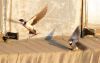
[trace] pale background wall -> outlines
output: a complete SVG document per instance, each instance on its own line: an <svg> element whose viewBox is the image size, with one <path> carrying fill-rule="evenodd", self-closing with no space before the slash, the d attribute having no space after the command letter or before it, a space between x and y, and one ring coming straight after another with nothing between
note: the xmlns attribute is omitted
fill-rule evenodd
<svg viewBox="0 0 100 63"><path fill-rule="evenodd" d="M88 2L88 12L89 10L88 15L89 23L94 24L100 24L100 0L87 0Z"/></svg>
<svg viewBox="0 0 100 63"><path fill-rule="evenodd" d="M2 24L2 0L0 0L0 33L2 31L2 27L1 22Z"/></svg>
<svg viewBox="0 0 100 63"><path fill-rule="evenodd" d="M87 0L88 2L88 27L96 30L96 35L100 35L100 0Z"/></svg>
<svg viewBox="0 0 100 63"><path fill-rule="evenodd" d="M19 38L22 39L28 38L28 33L27 29L24 28L21 24L17 23L14 22L18 22L19 19L22 18L26 20L28 20L33 16L38 13L41 9L47 5L48 5L48 9L46 14L44 18L42 19L41 20L39 23L34 26L34 27L37 31L39 34L36 36L33 37L44 37L48 35L51 31L55 29L55 31L54 35L65 35L70 36L74 30L79 24L80 23L80 19L81 1L77 0L79 1L73 0L12 0L12 6L11 4L11 0L7 0L7 22L6 26L8 32L9 30L9 22L11 19L11 31L14 32L18 32L19 34ZM4 29L3 31L5 31Z"/></svg>

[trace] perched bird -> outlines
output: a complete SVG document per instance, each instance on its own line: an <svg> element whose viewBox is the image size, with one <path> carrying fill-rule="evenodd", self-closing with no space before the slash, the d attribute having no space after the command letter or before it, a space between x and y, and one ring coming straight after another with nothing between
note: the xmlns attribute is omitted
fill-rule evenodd
<svg viewBox="0 0 100 63"><path fill-rule="evenodd" d="M73 50L76 49L78 49L77 45L76 45L79 41L80 34L79 25L75 30L72 35L69 39L68 41L70 46L71 46Z"/></svg>
<svg viewBox="0 0 100 63"><path fill-rule="evenodd" d="M82 38L83 38L88 35L93 35L91 36L96 37L95 34L96 33L95 29L85 28L87 27L83 28L82 33L83 31Z"/></svg>
<svg viewBox="0 0 100 63"><path fill-rule="evenodd" d="M24 19L19 19L19 20L23 26L29 30L29 34L32 34L37 35L36 30L32 27L39 22L41 18L42 19L44 17L47 11L47 6L45 6L40 12L32 17L29 21L25 21Z"/></svg>

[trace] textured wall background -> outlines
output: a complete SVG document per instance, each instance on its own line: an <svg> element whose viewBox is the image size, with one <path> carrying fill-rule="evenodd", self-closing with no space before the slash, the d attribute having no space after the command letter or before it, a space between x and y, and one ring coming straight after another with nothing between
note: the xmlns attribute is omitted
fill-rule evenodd
<svg viewBox="0 0 100 63"><path fill-rule="evenodd" d="M100 4L100 1L98 0L87 0L88 4L88 10L89 12L88 13L89 23L94 24L100 24L100 6L99 8Z"/></svg>
<svg viewBox="0 0 100 63"><path fill-rule="evenodd" d="M100 0L87 0L88 6L88 27L91 28L96 29L96 35L100 35L100 6L99 8L100 4Z"/></svg>
<svg viewBox="0 0 100 63"><path fill-rule="evenodd" d="M79 1L73 0L7 0L7 25L6 23L7 27L6 25L7 30L6 31L9 31L9 21L11 21L11 31L14 32L18 32L19 34L19 38L22 39L28 38L28 30L23 27L20 23L17 23L20 18L22 18L26 20L28 20L33 16L43 9L47 4L48 8L48 9L46 14L44 18L42 19L41 20L39 23L34 26L34 27L37 31L39 34L36 36L33 37L44 37L48 35L51 31L55 29L54 33L55 31L54 35L67 35L67 36L71 35L75 28L79 25L80 21L81 3L81 1L77 0ZM4 31L6 30L2 30Z"/></svg>
<svg viewBox="0 0 100 63"><path fill-rule="evenodd" d="M2 0L0 0L0 23L1 24L2 20ZM2 29L2 25L1 25L0 26L0 33Z"/></svg>

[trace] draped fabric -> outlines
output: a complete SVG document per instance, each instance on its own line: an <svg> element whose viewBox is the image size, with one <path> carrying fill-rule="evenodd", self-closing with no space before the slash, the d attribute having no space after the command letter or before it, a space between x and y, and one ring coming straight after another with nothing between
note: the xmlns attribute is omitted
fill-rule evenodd
<svg viewBox="0 0 100 63"><path fill-rule="evenodd" d="M79 47L79 50L74 51L70 50L68 46L68 42L67 42L63 40L62 41L62 37L59 37L55 39L54 38L51 40L47 40L49 41L42 39L38 39L22 40L17 41L11 40L7 42L9 43L0 43L0 63L100 63L100 42L99 44L100 39L97 40L97 38L89 37L91 38L86 37L85 39L81 39L80 43L81 41L81 43ZM68 40L68 37L64 37L67 38ZM91 40L91 44L90 42Z"/></svg>
<svg viewBox="0 0 100 63"><path fill-rule="evenodd" d="M78 1L74 0L6 0L6 10L5 9L4 10L5 6L3 2L3 10L6 11L6 18L5 22L6 21L6 25L4 25L5 23L4 21L3 24L3 31L6 32L4 31L18 32L19 34L19 39L23 39L28 38L29 34L28 35L28 30L21 25L18 20L21 19L21 18L26 20L27 21L35 15L38 14L46 5L48 8L45 16L40 19L38 23L34 26L33 26L36 30L38 34L39 35L33 36L36 37L44 37L50 33L51 31L55 29L55 31L54 35L67 35L65 36L69 35L67 36L71 35L75 28L79 25L80 21L81 7L81 0L76 0ZM5 17L3 12L3 18ZM5 0L2 1L5 2Z"/></svg>

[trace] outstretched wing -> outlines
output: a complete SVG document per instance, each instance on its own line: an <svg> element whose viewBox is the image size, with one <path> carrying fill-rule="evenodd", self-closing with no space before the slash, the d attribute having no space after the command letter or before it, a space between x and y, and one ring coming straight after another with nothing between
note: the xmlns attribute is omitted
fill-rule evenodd
<svg viewBox="0 0 100 63"><path fill-rule="evenodd" d="M79 26L77 26L77 27L71 36L69 40L70 41L75 40L79 40L80 34Z"/></svg>
<svg viewBox="0 0 100 63"><path fill-rule="evenodd" d="M11 22L20 24L20 22L18 22L18 21L13 19L9 19Z"/></svg>
<svg viewBox="0 0 100 63"><path fill-rule="evenodd" d="M35 14L36 17L31 24L32 25L34 25L41 19L46 15L47 9L49 7L45 6L36 16ZM33 15L32 19L34 17Z"/></svg>

